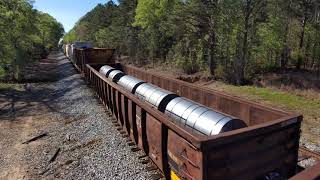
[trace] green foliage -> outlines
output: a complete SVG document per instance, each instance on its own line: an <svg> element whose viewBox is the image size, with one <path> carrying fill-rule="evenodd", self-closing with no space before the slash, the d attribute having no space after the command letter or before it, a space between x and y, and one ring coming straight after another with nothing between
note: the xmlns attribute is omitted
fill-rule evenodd
<svg viewBox="0 0 320 180"><path fill-rule="evenodd" d="M61 37L63 36L64 32L63 26L59 23L51 16L49 14L38 12L37 19L38 17L38 23L36 24L38 31L39 29L39 33L38 37L41 39L40 44L44 46L45 46L46 49L50 50L57 46L58 43Z"/></svg>
<svg viewBox="0 0 320 180"><path fill-rule="evenodd" d="M69 31L66 35L65 33L64 37L63 41L64 39L64 43L71 43L76 41L77 40L77 36L75 31L73 30Z"/></svg>
<svg viewBox="0 0 320 180"><path fill-rule="evenodd" d="M259 73L271 71L280 68L299 66L311 69L320 68L319 47L320 49L319 36L320 31L319 18L320 3L316 0L295 0L291 1L281 0L225 0L221 1L215 0L119 0L117 5L111 1L106 4L101 4L85 15L64 38L65 42L82 41L90 41L100 47L117 48L118 54L130 56L133 61L143 64L151 62L155 64L159 59L163 62L177 66L189 74L201 71L208 71L213 76L235 84L243 84L253 79Z"/></svg>
<svg viewBox="0 0 320 180"><path fill-rule="evenodd" d="M140 26L145 29L154 27L154 26L162 20L166 15L167 10L171 7L170 6L169 0L138 0L138 4L136 10L135 21L133 25L136 26Z"/></svg>
<svg viewBox="0 0 320 180"><path fill-rule="evenodd" d="M62 25L49 15L33 9L30 1L24 0L2 0L0 3L0 30L1 28L0 37L1 44L0 49L0 66L2 79L6 79L10 80L14 79L19 80L21 75L21 71L26 64L34 60L45 57L52 48L57 47L59 39L61 38L64 32Z"/></svg>

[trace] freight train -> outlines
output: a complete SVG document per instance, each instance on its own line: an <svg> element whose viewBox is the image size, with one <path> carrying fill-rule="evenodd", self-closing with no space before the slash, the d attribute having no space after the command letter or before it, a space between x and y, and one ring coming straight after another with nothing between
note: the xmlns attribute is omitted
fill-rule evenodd
<svg viewBox="0 0 320 180"><path fill-rule="evenodd" d="M287 179L291 177L298 179L314 179L319 176L319 165L304 171L296 176L297 171L300 131L302 116L282 111L218 92L201 88L185 82L141 70L128 65L116 63L112 56L115 49L90 49L77 49L70 51L69 57L74 57L73 63L96 92L98 96L105 106L110 109L120 127L121 134L126 133L138 147L143 150L163 173L166 179L182 179L193 180L202 179L206 180L217 179ZM100 54L98 61L91 58L96 54ZM67 47L64 52L68 52Z"/></svg>
<svg viewBox="0 0 320 180"><path fill-rule="evenodd" d="M75 49L80 49L93 48L93 44L89 42L75 42L71 44L67 44L63 45L63 49L64 53L66 56L67 57L68 57L73 63L75 58L74 56L75 52L74 54Z"/></svg>

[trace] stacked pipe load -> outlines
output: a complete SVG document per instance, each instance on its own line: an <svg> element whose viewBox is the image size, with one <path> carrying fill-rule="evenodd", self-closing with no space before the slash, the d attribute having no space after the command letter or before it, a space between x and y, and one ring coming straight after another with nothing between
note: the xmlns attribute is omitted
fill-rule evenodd
<svg viewBox="0 0 320 180"><path fill-rule="evenodd" d="M172 118L176 122L184 126L191 128L193 132L198 133L209 136L218 134L224 132L230 131L241 128L246 127L246 125L243 121L239 119L214 110L194 102L190 100L179 96L172 92L165 90L136 78L125 74L121 71L109 66L104 66L100 68L100 72L104 75L109 79L118 84L128 91L137 96L141 100L150 104L155 107L160 111L166 114Z"/></svg>
<svg viewBox="0 0 320 180"><path fill-rule="evenodd" d="M178 95L155 86L148 83L144 83L139 86L136 91L135 94L140 99L158 108L159 111L164 112L167 105L170 101L177 97L178 97Z"/></svg>
<svg viewBox="0 0 320 180"><path fill-rule="evenodd" d="M115 70L115 68L108 66L102 66L99 71L99 72L107 77L108 77L110 72L113 70Z"/></svg>
<svg viewBox="0 0 320 180"><path fill-rule="evenodd" d="M192 101L188 99L182 97L178 97L170 101L166 107L165 113L176 120L178 122L183 125L191 128L194 130L206 135L215 135L224 132L230 131L241 128L246 127L246 124L241 120L231 116L213 110Z"/></svg>
<svg viewBox="0 0 320 180"><path fill-rule="evenodd" d="M118 84L123 87L128 91L129 91L134 94L135 94L135 92L138 86L144 83L143 81L134 77L127 75L123 76L119 81Z"/></svg>

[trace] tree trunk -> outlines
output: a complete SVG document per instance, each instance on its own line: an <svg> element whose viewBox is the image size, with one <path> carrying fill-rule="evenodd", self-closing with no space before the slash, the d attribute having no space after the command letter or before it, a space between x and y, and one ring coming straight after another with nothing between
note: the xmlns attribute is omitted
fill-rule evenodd
<svg viewBox="0 0 320 180"><path fill-rule="evenodd" d="M248 56L248 39L249 21L250 16L251 12L250 9L251 3L249 2L247 2L246 6L246 10L244 22L243 40L242 47L242 51L240 61L239 73L238 76L239 76L237 80L237 84L239 85L243 84L245 77L245 68Z"/></svg>
<svg viewBox="0 0 320 180"><path fill-rule="evenodd" d="M241 32L238 32L237 37L236 54L234 62L234 73L232 81L236 84L239 85L241 82L242 77L241 76L243 73L242 64L241 66L243 56L242 53L243 53L242 48L243 43L242 42L242 36Z"/></svg>
<svg viewBox="0 0 320 180"><path fill-rule="evenodd" d="M296 66L297 69L300 69L302 64L304 60L304 57L302 57L302 52L304 43L305 29L307 21L307 17L306 12L305 13L302 24L302 29L300 37L299 49L300 49L298 60Z"/></svg>
<svg viewBox="0 0 320 180"><path fill-rule="evenodd" d="M213 77L215 75L215 71L214 73L216 64L215 61L215 43L216 39L215 34L214 32L211 32L210 35L209 52L210 50L209 63L210 73Z"/></svg>
<svg viewBox="0 0 320 180"><path fill-rule="evenodd" d="M285 45L285 46L282 50L280 61L280 67L281 69L285 69L288 61L289 53L289 49L287 45Z"/></svg>
<svg viewBox="0 0 320 180"><path fill-rule="evenodd" d="M317 71L317 79L320 79L320 60L318 60Z"/></svg>
<svg viewBox="0 0 320 180"><path fill-rule="evenodd" d="M288 18L287 19L285 31L284 38L284 47L283 45L280 61L280 67L281 69L285 69L287 65L288 61L289 54L288 39L289 29L290 25L289 27L291 21L290 17ZM290 8L290 3L289 6L288 8Z"/></svg>

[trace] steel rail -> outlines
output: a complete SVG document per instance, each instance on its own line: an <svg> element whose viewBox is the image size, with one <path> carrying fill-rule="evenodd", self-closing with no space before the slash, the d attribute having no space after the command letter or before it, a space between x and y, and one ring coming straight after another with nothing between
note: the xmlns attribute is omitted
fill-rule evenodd
<svg viewBox="0 0 320 180"><path fill-rule="evenodd" d="M303 147L300 147L299 150L300 154L303 156L301 160L299 161L301 161L308 158L315 158L317 161L318 162L320 163L320 153L309 150Z"/></svg>

